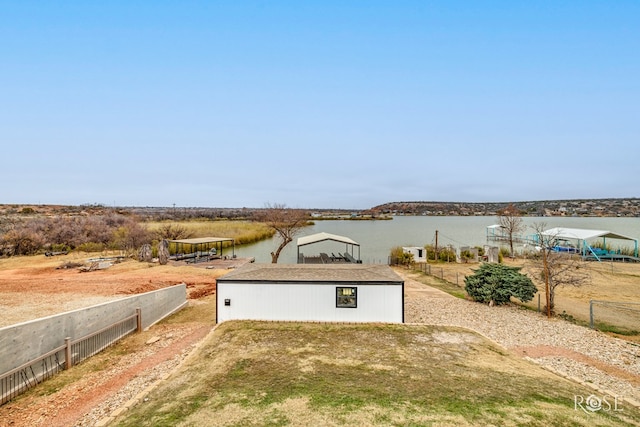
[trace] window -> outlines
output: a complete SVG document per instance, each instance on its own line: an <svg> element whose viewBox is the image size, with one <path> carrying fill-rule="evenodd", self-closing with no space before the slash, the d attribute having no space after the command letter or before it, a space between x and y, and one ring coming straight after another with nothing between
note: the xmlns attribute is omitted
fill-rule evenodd
<svg viewBox="0 0 640 427"><path fill-rule="evenodd" d="M357 287L336 287L336 307L351 308L357 308Z"/></svg>

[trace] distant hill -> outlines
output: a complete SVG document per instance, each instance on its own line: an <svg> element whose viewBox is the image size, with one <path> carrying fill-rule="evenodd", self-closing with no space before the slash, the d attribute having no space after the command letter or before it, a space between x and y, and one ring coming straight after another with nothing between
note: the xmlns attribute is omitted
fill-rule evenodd
<svg viewBox="0 0 640 427"><path fill-rule="evenodd" d="M608 217L640 217L640 198L613 198L609 199L585 199L506 202L475 202L405 201L387 203L363 210L351 209L336 209L326 208L309 210L314 213L332 217L348 217L394 215L461 216L495 216L500 209L512 204L525 216L585 216ZM235 219L251 219L256 211L263 209L261 208L179 207L111 207L99 204L85 204L77 206L62 205L22 204L0 204L0 219L10 217L28 218L42 216L80 216L118 214L125 215L133 215L142 220L185 220L201 218L216 219L226 218Z"/></svg>
<svg viewBox="0 0 640 427"><path fill-rule="evenodd" d="M371 213L375 215L388 214L441 216L495 216L499 210L512 204L520 211L523 216L587 216L610 217L640 217L640 198L590 199L501 202L471 203L463 202L415 201L390 202L370 208Z"/></svg>

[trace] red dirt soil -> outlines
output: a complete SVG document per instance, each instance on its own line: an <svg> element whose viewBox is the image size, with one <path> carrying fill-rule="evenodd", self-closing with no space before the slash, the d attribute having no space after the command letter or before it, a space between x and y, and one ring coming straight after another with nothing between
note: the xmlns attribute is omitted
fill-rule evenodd
<svg viewBox="0 0 640 427"><path fill-rule="evenodd" d="M150 291L182 283L187 283L189 297L201 297L215 292L215 278L220 276L220 270L207 270L202 268L178 266L152 266L134 261L127 261L120 264L116 264L107 269L87 272L82 272L76 268L59 268L59 266L34 266L0 270L0 294L13 292L39 294L76 294L110 296L136 294Z"/></svg>
<svg viewBox="0 0 640 427"><path fill-rule="evenodd" d="M204 297L215 294L216 278L223 274L225 270L205 269L206 265L190 266L179 264L161 266L129 260L102 270L82 272L77 268L59 268L71 261L66 255L55 260L33 259L34 263L22 264L4 260L0 270L0 303L6 311L20 307L19 321L26 321L51 314L51 301L59 299L68 301L89 296L117 297L147 292L185 282L190 303L212 303L210 299L205 302ZM0 406L0 427L55 426L76 426L85 414L98 404L116 393L132 379L175 357L202 339L212 327L210 318L202 321L183 324L159 324L151 328L149 334L165 336L160 344L144 345L145 357L139 360L132 354L119 362L119 366L110 367L73 383L50 395L39 397L36 392L25 398Z"/></svg>

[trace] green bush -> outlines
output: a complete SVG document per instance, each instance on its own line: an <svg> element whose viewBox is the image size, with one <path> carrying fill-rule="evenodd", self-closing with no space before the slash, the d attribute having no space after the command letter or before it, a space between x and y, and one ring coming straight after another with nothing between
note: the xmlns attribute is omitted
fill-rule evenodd
<svg viewBox="0 0 640 427"><path fill-rule="evenodd" d="M402 247L398 246L392 248L390 254L391 264L399 265L411 265L415 263L413 254L409 253L405 253Z"/></svg>
<svg viewBox="0 0 640 427"><path fill-rule="evenodd" d="M466 263L471 259L473 258L473 253L469 250L464 250L466 251L462 251L460 255L461 259Z"/></svg>
<svg viewBox="0 0 640 427"><path fill-rule="evenodd" d="M426 252L427 260L439 261L444 262L456 262L456 255L454 250L450 247L439 247L437 257L436 256L435 245L425 245L424 247Z"/></svg>
<svg viewBox="0 0 640 427"><path fill-rule="evenodd" d="M508 303L512 296L517 298L523 302L527 302L533 299L537 289L529 277L521 273L519 267L512 267L501 264L489 263L483 263L478 269L473 270L475 274L465 277L465 289L469 296L474 300L480 302L498 305Z"/></svg>
<svg viewBox="0 0 640 427"><path fill-rule="evenodd" d="M433 245L425 245L424 248L426 252L426 255L427 261L432 260L434 260L435 262L436 258L435 249Z"/></svg>
<svg viewBox="0 0 640 427"><path fill-rule="evenodd" d="M438 257L440 261L445 262L455 262L456 260L456 255L454 250L450 247L443 247L445 248L440 248L438 251Z"/></svg>

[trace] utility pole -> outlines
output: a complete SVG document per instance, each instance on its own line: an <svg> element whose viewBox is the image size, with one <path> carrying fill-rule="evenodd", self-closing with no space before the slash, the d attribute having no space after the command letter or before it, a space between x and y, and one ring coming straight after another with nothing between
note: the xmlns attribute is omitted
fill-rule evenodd
<svg viewBox="0 0 640 427"><path fill-rule="evenodd" d="M543 259L543 265L545 285L546 301L546 305L547 317L549 318L551 317L550 296L550 285L549 270L547 254L547 249L545 244L542 245ZM542 235L541 241L543 241L544 237Z"/></svg>
<svg viewBox="0 0 640 427"><path fill-rule="evenodd" d="M436 230L435 233L435 261L439 260L438 259L438 230Z"/></svg>

